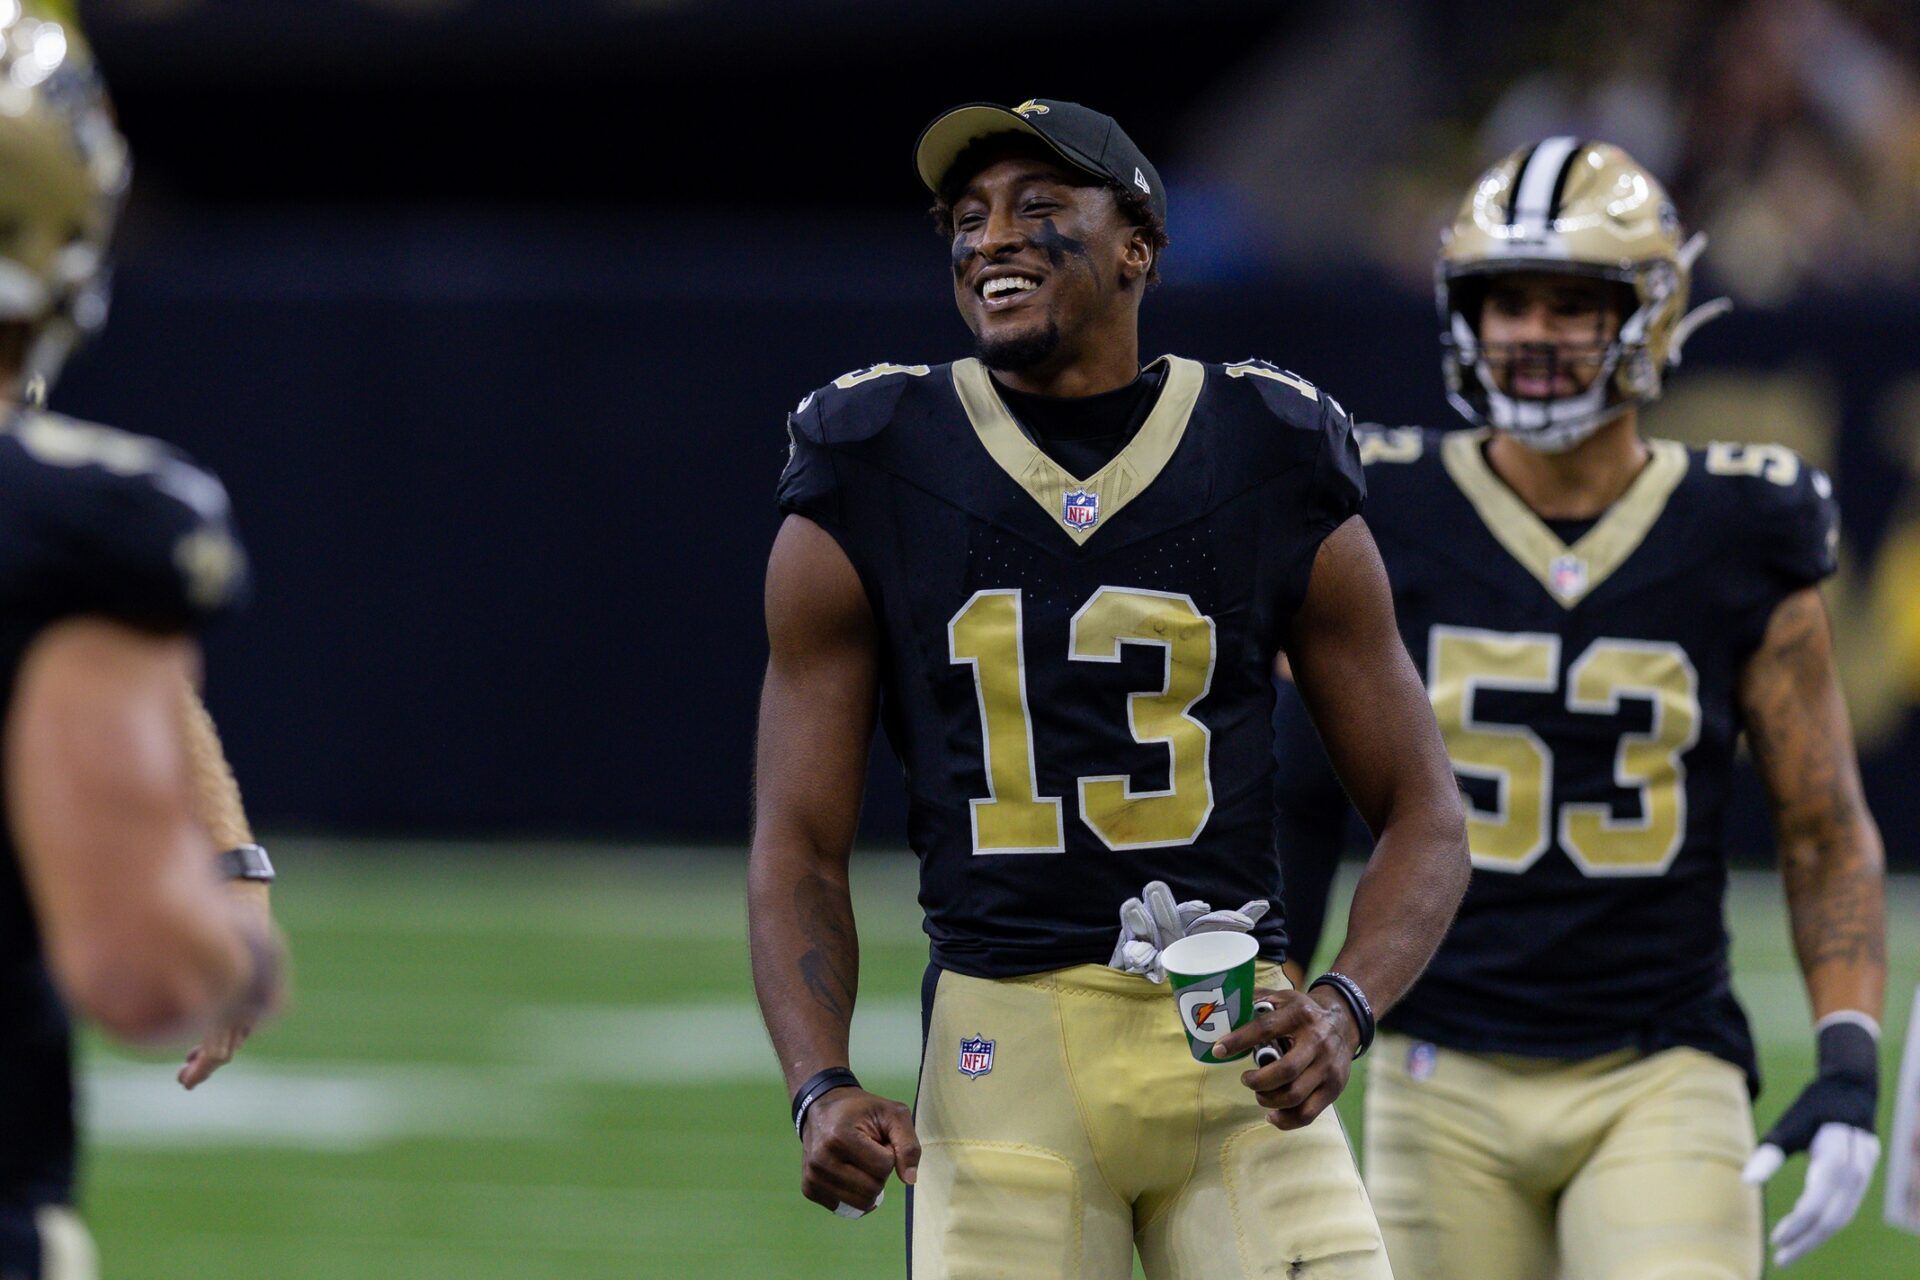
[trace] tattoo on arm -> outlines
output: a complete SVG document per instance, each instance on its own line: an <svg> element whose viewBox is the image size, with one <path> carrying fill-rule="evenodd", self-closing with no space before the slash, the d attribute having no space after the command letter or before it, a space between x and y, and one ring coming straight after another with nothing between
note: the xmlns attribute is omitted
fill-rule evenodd
<svg viewBox="0 0 1920 1280"><path fill-rule="evenodd" d="M1795 948L1808 979L1824 969L1883 971L1886 961L1883 869L1878 834L1864 801L1848 722L1834 677L1826 612L1816 591L1808 588L1783 601L1770 621L1766 639L1743 675L1742 701L1749 743L1773 801L1783 878L1790 909Z"/></svg>
<svg viewBox="0 0 1920 1280"><path fill-rule="evenodd" d="M846 889L816 874L803 877L795 886L795 910L799 930L809 945L798 961L801 975L816 1004L836 1018L850 1018L857 991L858 944Z"/></svg>

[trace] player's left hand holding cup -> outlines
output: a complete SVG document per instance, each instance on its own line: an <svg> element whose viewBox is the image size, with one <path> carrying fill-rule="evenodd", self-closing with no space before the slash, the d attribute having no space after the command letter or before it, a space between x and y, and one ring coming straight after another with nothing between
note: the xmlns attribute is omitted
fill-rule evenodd
<svg viewBox="0 0 1920 1280"><path fill-rule="evenodd" d="M1333 993L1261 990L1256 990L1256 1018L1217 1042L1213 1054L1225 1059L1265 1044L1280 1047L1279 1057L1267 1061L1257 1057L1255 1066L1241 1075L1276 1128L1288 1130L1306 1127L1337 1099L1348 1081L1359 1035L1341 998Z"/></svg>
<svg viewBox="0 0 1920 1280"><path fill-rule="evenodd" d="M804 1151L802 1190L805 1197L843 1217L858 1218L880 1206L888 1175L897 1171L903 1183L913 1185L922 1153L907 1106L851 1085L824 1094L806 1110L801 1135Z"/></svg>
<svg viewBox="0 0 1920 1280"><path fill-rule="evenodd" d="M1868 1188L1881 1149L1874 1130L1878 1091L1877 1039L1870 1019L1835 1021L1819 1030L1817 1075L1764 1138L1743 1172L1745 1182L1759 1185L1774 1176L1788 1156L1808 1149L1810 1158L1802 1195L1770 1235L1776 1265L1783 1267L1799 1259L1851 1222Z"/></svg>

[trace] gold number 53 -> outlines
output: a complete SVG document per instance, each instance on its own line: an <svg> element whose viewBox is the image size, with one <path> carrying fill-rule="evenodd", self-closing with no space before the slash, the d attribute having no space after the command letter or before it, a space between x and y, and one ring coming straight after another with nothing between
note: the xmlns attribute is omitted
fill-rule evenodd
<svg viewBox="0 0 1920 1280"><path fill-rule="evenodd" d="M1648 732L1623 734L1614 756L1614 783L1638 794L1640 818L1618 819L1606 803L1560 803L1557 824L1559 844L1589 877L1663 875L1681 849L1686 823L1685 753L1697 743L1700 720L1697 675L1683 648L1671 642L1601 638L1593 642L1567 670L1564 699L1570 711L1612 715L1625 698L1646 699L1654 710ZM1469 806L1467 826L1475 867L1518 874L1533 865L1553 842L1552 750L1532 728L1485 719L1476 704L1482 690L1553 692L1559 689L1560 637L1543 633L1507 633L1437 625L1430 633L1428 676L1431 701L1457 773L1494 783L1496 799L1491 812Z"/></svg>

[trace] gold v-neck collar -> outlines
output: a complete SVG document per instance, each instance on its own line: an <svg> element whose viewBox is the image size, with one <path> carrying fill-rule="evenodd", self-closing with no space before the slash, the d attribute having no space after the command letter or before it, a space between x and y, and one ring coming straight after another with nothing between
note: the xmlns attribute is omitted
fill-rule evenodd
<svg viewBox="0 0 1920 1280"><path fill-rule="evenodd" d="M1626 491L1585 535L1569 547L1496 475L1484 456L1482 445L1490 433L1481 429L1451 433L1442 443L1442 463L1491 533L1518 563L1528 570L1561 606L1570 610L1615 572L1638 549L1687 471L1688 457L1685 447L1670 440L1649 441L1650 457Z"/></svg>
<svg viewBox="0 0 1920 1280"><path fill-rule="evenodd" d="M984 366L975 358L962 359L951 366L954 388L978 438L999 467L1028 493L1073 542L1082 545L1159 476L1181 441L1204 383L1204 370L1200 363L1174 356L1162 356L1169 370L1155 405L1136 434L1103 468L1083 480L1073 476L1030 441L1005 405Z"/></svg>

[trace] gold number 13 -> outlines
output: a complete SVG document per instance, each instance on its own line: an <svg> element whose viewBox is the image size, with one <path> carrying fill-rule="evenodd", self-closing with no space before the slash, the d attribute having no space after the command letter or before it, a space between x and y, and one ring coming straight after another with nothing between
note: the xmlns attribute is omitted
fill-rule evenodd
<svg viewBox="0 0 1920 1280"><path fill-rule="evenodd" d="M1210 688L1216 656L1214 625L1186 595L1102 586L1073 616L1069 660L1116 663L1125 644L1153 644L1164 649L1165 680L1160 690L1128 695L1128 722L1137 743L1164 743L1170 754L1169 786L1164 791L1137 791L1126 774L1088 776L1077 779L1080 817L1108 848L1117 850L1190 844L1198 836L1211 813L1210 730L1190 713ZM948 623L950 662L972 664L982 726L988 795L969 801L975 854L1056 853L1066 850L1061 798L1038 795L1032 724L1027 695L1021 593L1011 588L977 591Z"/></svg>

